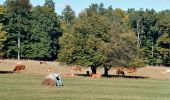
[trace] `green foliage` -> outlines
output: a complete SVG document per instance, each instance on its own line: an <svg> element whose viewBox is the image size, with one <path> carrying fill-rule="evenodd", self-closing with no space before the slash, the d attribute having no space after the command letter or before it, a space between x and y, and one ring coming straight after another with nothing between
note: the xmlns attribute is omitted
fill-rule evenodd
<svg viewBox="0 0 170 100"><path fill-rule="evenodd" d="M46 6L53 9L54 11L55 9L55 2L54 4L53 0L45 0L45 2L44 6Z"/></svg>
<svg viewBox="0 0 170 100"><path fill-rule="evenodd" d="M42 6L34 7L32 10L31 7L32 7L28 0L22 0L10 1L6 0L6 9L5 14L7 18L5 22L5 29L7 32L7 40L5 41L5 45L4 49L5 51L6 57L12 58L16 58L17 57L17 53L19 50L21 54L21 58L26 59L38 59L53 60L57 58L57 51L59 48L58 44L58 40L59 36L61 36L59 21L57 15L54 11L53 8L46 6ZM19 36L20 37L21 45L19 49L17 45Z"/></svg>
<svg viewBox="0 0 170 100"><path fill-rule="evenodd" d="M32 11L31 18L31 24L30 33L31 31L29 50L26 54L28 55L25 55L29 58L36 59L56 59L57 55L58 45L58 39L61 34L60 29L58 18L56 14L53 9L49 8L50 7L42 6L43 7L37 6L39 7L35 7Z"/></svg>
<svg viewBox="0 0 170 100"><path fill-rule="evenodd" d="M4 10L5 10L3 6L1 4L0 6L0 13L1 15L4 14Z"/></svg>
<svg viewBox="0 0 170 100"><path fill-rule="evenodd" d="M170 41L170 37L168 33L164 33L163 35L158 38L157 42L158 44L166 47L166 45L169 45Z"/></svg>
<svg viewBox="0 0 170 100"><path fill-rule="evenodd" d="M6 36L7 33L3 30L3 26L1 22L0 27L0 57L4 55L3 46L4 48L4 41L5 41L7 37Z"/></svg>
<svg viewBox="0 0 170 100"><path fill-rule="evenodd" d="M63 10L61 16L58 17L55 11L55 3L51 0L45 0L44 6L40 6L34 7L30 4L30 0L7 0L3 6L0 6L0 23L3 23L0 26L0 44L1 54L3 50L3 56L10 58L17 58L17 52L20 51L22 58L37 59L44 59L53 60L58 58L59 60L69 64L74 64L81 65L85 67L90 67L95 69L99 66L102 66L108 70L112 67L117 66L128 66L126 67L134 66L138 67L143 66L144 62L150 65L169 65L170 59L169 55L170 49L170 10L160 11L162 12L157 12L153 9L149 10L148 9L144 10L142 9L138 10L132 9L128 9L128 11L124 11L120 9L113 10L111 6L104 8L104 4L92 4L87 8L82 11L76 19L75 13L72 9L68 4ZM21 40L21 46L19 49L17 45L19 36ZM62 31L64 33L59 41L59 37L62 35ZM60 46L62 48L59 50Z"/></svg>
<svg viewBox="0 0 170 100"><path fill-rule="evenodd" d="M5 5L6 11L9 15L13 16L11 15L18 15L18 14L22 16L27 16L30 11L32 7L31 3L30 5L30 0L6 0Z"/></svg>
<svg viewBox="0 0 170 100"><path fill-rule="evenodd" d="M71 29L70 33L65 33L61 39L60 40L60 44L61 48L59 52L59 61L61 61L69 64L73 64L80 65L84 67L91 67L93 73L97 73L95 71L97 67L102 66L109 69L113 67L119 66L127 64L129 60L134 58L136 50L135 45L135 36L133 32L129 30L128 29L127 31L128 27L124 28L121 27L124 27L118 19L114 19L111 23L109 20L108 16L103 15L102 11L105 11L104 7L101 12L102 5L92 4L92 5L80 14L79 17L74 24Z"/></svg>
<svg viewBox="0 0 170 100"><path fill-rule="evenodd" d="M4 49L6 57L15 58L17 57L17 52L20 51L21 51L21 54L23 54L22 49L26 49L22 46L28 45L29 41L28 37L30 36L29 27L30 29L29 15L32 7L29 1L30 0L14 0L16 1L7 0L5 5L5 9L6 9L4 14L6 18L6 20L4 21L5 29L6 33L7 31L7 38L5 42L5 46ZM20 37L22 43L21 48L18 48L17 46L18 42L17 44L18 37ZM25 56L23 55L22 55L23 57Z"/></svg>
<svg viewBox="0 0 170 100"><path fill-rule="evenodd" d="M4 26L2 22L3 22L2 19L3 21L4 14L4 10L5 10L3 6L0 5L0 20L1 18L0 23L0 57L4 55L3 46L4 48L4 42L6 39L7 38L6 35L7 34L4 30Z"/></svg>
<svg viewBox="0 0 170 100"><path fill-rule="evenodd" d="M140 11L136 11L133 9L129 9L128 11L129 17L129 21L130 25L134 31L134 32L139 33L140 47L141 51L140 56L144 56L142 57L145 58L145 62L148 64L153 65L157 65L164 64L166 63L163 63L165 58L167 61L167 57L162 57L162 55L161 53L163 49L168 49L170 48L169 43L170 43L169 38L169 33L170 23L169 25L170 20L169 19L170 15L170 11L168 11L168 10L157 13L153 10L148 10L147 8L145 12L143 9L138 10Z"/></svg>
<svg viewBox="0 0 170 100"><path fill-rule="evenodd" d="M163 35L158 38L157 43L160 48L158 49L160 50L158 50L161 55L161 64L168 65L170 65L170 38L169 34L165 33Z"/></svg>
<svg viewBox="0 0 170 100"><path fill-rule="evenodd" d="M75 18L75 13L70 6L71 5L66 5L61 14L61 20L63 21L68 25L74 24L73 23L73 22Z"/></svg>

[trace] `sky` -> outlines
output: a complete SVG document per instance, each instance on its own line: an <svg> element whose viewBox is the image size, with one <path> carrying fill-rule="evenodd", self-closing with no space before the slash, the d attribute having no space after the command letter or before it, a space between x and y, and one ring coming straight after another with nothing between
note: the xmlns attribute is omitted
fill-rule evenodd
<svg viewBox="0 0 170 100"><path fill-rule="evenodd" d="M79 13L86 8L87 8L93 3L99 3L97 4L103 3L105 8L106 8L111 5L113 9L117 8L121 8L123 10L127 10L129 8L134 8L138 10L138 9L142 8L147 9L145 8L151 9L153 8L154 10L159 11L167 9L170 9L170 0L53 0L55 3L55 9L57 13L58 14L60 15L65 6L66 5L70 5L71 7L75 12L77 14ZM45 1L46 0L30 0L32 5L35 6L39 5L43 5ZM2 4L7 0L0 0L0 4Z"/></svg>

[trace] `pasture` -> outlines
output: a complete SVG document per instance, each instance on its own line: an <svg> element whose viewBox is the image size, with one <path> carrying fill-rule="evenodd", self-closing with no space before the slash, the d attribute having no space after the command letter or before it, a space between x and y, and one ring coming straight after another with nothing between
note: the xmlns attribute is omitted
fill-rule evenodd
<svg viewBox="0 0 170 100"><path fill-rule="evenodd" d="M47 62L47 65L40 65L39 62L35 61L22 61L26 66L26 70L22 72L16 73L1 73L0 76L0 100L169 100L170 96L169 94L170 92L170 79L168 79L169 73L165 75L159 74L161 73L157 72L165 69L167 68L161 67L155 68L155 69L152 67L148 67L140 69L139 70L136 74L137 75L142 75L142 74L148 77L150 76L152 78L140 78L136 79L132 78L126 78L118 77L104 78L96 79L88 77L78 76L72 77L68 77L64 76L64 73L69 71L69 68L65 66L58 63L51 62ZM64 86L59 88L58 87L54 87L42 86L41 84L42 80L48 73L47 71L48 67L52 67L52 68L61 72L62 76L62 80L64 84ZM1 71L10 71L14 68L17 61L15 60L5 60L5 62L0 64ZM84 73L86 73L84 72L89 69L83 69L82 73L76 72L76 73L80 74ZM114 74L114 69L113 71L109 71L110 74ZM99 69L99 72L102 72L102 69Z"/></svg>

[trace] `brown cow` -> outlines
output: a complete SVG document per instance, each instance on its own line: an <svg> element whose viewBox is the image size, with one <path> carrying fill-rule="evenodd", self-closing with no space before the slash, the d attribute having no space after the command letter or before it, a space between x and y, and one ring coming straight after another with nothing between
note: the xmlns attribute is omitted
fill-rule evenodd
<svg viewBox="0 0 170 100"><path fill-rule="evenodd" d="M117 75L121 75L124 76L125 75L125 71L124 68L117 68L116 73Z"/></svg>
<svg viewBox="0 0 170 100"><path fill-rule="evenodd" d="M13 71L17 71L17 72L21 70L25 70L25 65L19 64L18 66L17 64Z"/></svg>
<svg viewBox="0 0 170 100"><path fill-rule="evenodd" d="M82 69L78 66L73 66L72 65L71 70L78 71L82 72Z"/></svg>
<svg viewBox="0 0 170 100"><path fill-rule="evenodd" d="M48 65L47 64L45 61L40 61L40 64Z"/></svg>
<svg viewBox="0 0 170 100"><path fill-rule="evenodd" d="M102 76L102 75L98 73L96 74L92 74L91 77L94 78L101 78Z"/></svg>
<svg viewBox="0 0 170 100"><path fill-rule="evenodd" d="M50 66L47 71L48 72L53 72L52 68Z"/></svg>
<svg viewBox="0 0 170 100"><path fill-rule="evenodd" d="M138 70L134 67L130 67L132 68L128 68L125 70L129 73L133 73L137 71Z"/></svg>

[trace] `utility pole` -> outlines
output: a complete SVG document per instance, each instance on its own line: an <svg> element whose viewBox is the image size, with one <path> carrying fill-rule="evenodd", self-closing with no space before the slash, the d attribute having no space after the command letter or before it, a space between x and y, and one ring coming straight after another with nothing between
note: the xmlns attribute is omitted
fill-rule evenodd
<svg viewBox="0 0 170 100"><path fill-rule="evenodd" d="M20 60L20 33L18 33L18 60Z"/></svg>

